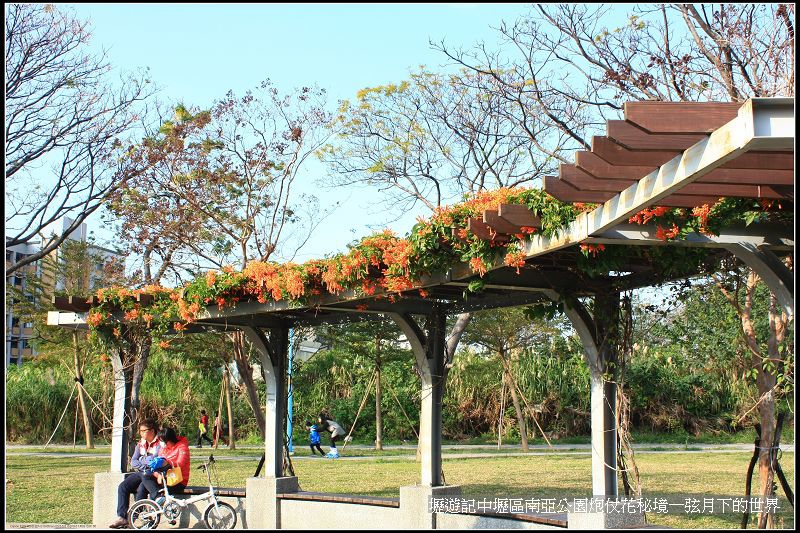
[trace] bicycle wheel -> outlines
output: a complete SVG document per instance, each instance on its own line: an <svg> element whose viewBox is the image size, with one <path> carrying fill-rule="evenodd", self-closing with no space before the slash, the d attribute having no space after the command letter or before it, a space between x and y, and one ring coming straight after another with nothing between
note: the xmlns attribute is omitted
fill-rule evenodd
<svg viewBox="0 0 800 533"><path fill-rule="evenodd" d="M211 529L231 529L235 528L237 521L237 515L233 507L229 504L218 500L216 508L213 502L204 512L204 520L207 526Z"/></svg>
<svg viewBox="0 0 800 533"><path fill-rule="evenodd" d="M128 518L129 526L134 529L155 529L159 524L162 512L161 508L155 501L148 499L144 499L136 502L131 506L128 512Z"/></svg>

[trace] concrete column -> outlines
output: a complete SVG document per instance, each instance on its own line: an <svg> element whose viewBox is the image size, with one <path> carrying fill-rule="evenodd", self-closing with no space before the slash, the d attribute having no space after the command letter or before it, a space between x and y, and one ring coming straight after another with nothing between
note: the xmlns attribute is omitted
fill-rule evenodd
<svg viewBox="0 0 800 533"><path fill-rule="evenodd" d="M591 433L592 455L592 479L593 493L594 497L614 498L618 497L617 460L617 436L615 415L616 395L616 384L604 381L602 376L591 374Z"/></svg>
<svg viewBox="0 0 800 533"><path fill-rule="evenodd" d="M433 309L428 319L427 332L426 356L429 370L426 381L422 388L422 412L425 416L426 426L428 437L427 442L423 442L422 451L422 470L421 483L426 486L437 487L442 485L442 455L441 448L442 406L444 391L444 373L446 321L446 316L443 310L438 304L434 304Z"/></svg>
<svg viewBox="0 0 800 533"><path fill-rule="evenodd" d="M280 503L277 495L283 493L291 493L299 491L298 477L251 477L246 480L246 504L247 528L260 530L275 529L281 529ZM324 517L320 517L320 525L325 523Z"/></svg>
<svg viewBox="0 0 800 533"><path fill-rule="evenodd" d="M400 523L394 524L391 528L408 529L437 529L436 513L430 513L429 500L431 496L439 497L462 496L461 486L435 486L415 485L400 487L400 508L401 516Z"/></svg>
<svg viewBox="0 0 800 533"><path fill-rule="evenodd" d="M118 350L112 350L111 355L115 389L112 423L111 460L110 473L122 473L127 472L128 464L128 447L129 435L126 430L134 423L128 419L131 406L132 380L132 369L127 369L122 361L122 352Z"/></svg>
<svg viewBox="0 0 800 533"><path fill-rule="evenodd" d="M618 496L617 455L616 396L617 392L616 379L618 375L617 358L620 301L618 293L601 293L595 295L594 319L600 368L605 374L597 375L593 372L591 401L592 419L592 437L593 459L596 455L598 460L593 460L593 495L616 500ZM599 460L602 456L602 475Z"/></svg>
<svg viewBox="0 0 800 533"><path fill-rule="evenodd" d="M438 303L434 303L427 321L427 330L424 334L411 316L392 313L390 315L404 332L414 352L421 381L421 402L419 444L421 459L421 485L434 487L442 485L441 472L441 413L444 388L444 371L446 312Z"/></svg>
<svg viewBox="0 0 800 533"><path fill-rule="evenodd" d="M266 384L267 390L265 421L265 456L263 477L248 478L246 482L246 504L247 528L252 529L277 529L281 528L279 493L295 492L299 491L298 477L283 477L284 440L287 404L286 397L286 367L288 359L289 333L288 327L273 328L270 340L258 329L250 327L242 327L243 331L254 348L258 350Z"/></svg>
<svg viewBox="0 0 800 533"><path fill-rule="evenodd" d="M609 359L616 360L608 342L601 344L597 339L609 340L603 329L606 320L601 320L599 325L597 318L593 319L582 304L578 300L564 301L564 310L580 338L584 349L584 357L590 370L591 382L591 403L592 485L594 497L616 498L618 494L617 465L617 439L615 414L616 396L616 383L605 381L604 372ZM599 314L609 314L608 304L600 297L600 307L596 306L595 318ZM560 297L555 292L545 292L552 299L558 302ZM612 312L613 318L618 315Z"/></svg>
<svg viewBox="0 0 800 533"><path fill-rule="evenodd" d="M94 475L93 508L93 525L97 528L104 529L117 518L117 490L119 485L124 479L125 475L121 472L101 472Z"/></svg>
<svg viewBox="0 0 800 533"><path fill-rule="evenodd" d="M276 328L273 332L273 338L268 340L263 333L253 327L242 327L243 331L254 348L258 350L263 371L266 387L265 440L265 446L264 477L271 478L281 477L283 473L283 447L284 423L286 416L285 377L285 368L288 346L288 328Z"/></svg>

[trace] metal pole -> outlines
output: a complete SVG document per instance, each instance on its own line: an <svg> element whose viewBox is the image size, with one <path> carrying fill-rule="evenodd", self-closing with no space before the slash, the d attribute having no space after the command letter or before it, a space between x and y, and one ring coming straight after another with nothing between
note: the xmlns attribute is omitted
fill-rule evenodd
<svg viewBox="0 0 800 533"><path fill-rule="evenodd" d="M293 454L293 440L292 436L293 432L293 425L292 421L293 415L293 384L292 380L293 366L294 340L294 329L290 327L289 334L289 353L287 371L288 380L287 393L287 425L288 451Z"/></svg>

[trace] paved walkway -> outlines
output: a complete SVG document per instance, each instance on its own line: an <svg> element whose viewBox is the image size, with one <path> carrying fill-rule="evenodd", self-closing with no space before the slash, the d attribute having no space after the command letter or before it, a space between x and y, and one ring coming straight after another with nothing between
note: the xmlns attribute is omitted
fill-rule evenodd
<svg viewBox="0 0 800 533"><path fill-rule="evenodd" d="M503 445L498 452L497 445L443 445L443 459L534 456L542 456L555 454L576 455L590 455L591 449L590 444L556 444L551 446L543 445L530 445L530 452L512 451L521 449L519 445ZM640 454L676 454L713 452L718 453L730 453L753 452L753 444L695 444L639 443L634 445L634 452ZM372 451L375 447L364 445L350 445L345 449L344 454L339 460L360 461L367 461L379 458L383 461L392 460L407 460L416 458L416 445L385 446L384 451L401 450L408 450L409 454L387 455L362 455L357 452ZM84 458L103 457L102 453L88 453L78 448L74 451L58 452L12 451L16 448L23 448L18 445L8 445L6 456L17 455L43 457L80 457ZM261 446L237 446L237 450L252 450L254 455L216 456L219 461L250 461L260 456ZM292 461L323 460L320 456L292 455ZM781 450L785 452L794 452L794 444L781 444ZM98 445L96 449L110 449L110 445ZM356 453L348 456L348 451ZM192 451L199 449L192 447Z"/></svg>

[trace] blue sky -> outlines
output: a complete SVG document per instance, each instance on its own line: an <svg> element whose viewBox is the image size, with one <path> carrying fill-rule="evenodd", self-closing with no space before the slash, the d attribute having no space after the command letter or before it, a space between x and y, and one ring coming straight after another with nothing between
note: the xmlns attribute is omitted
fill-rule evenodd
<svg viewBox="0 0 800 533"><path fill-rule="evenodd" d="M435 69L446 62L444 55L430 48L429 40L444 40L450 46L468 47L481 40L492 48L497 41L497 32L491 30L504 20L511 22L531 9L527 4L212 4L69 4L79 17L92 20L92 46L107 49L109 62L116 68L127 70L149 67L151 79L161 88L157 98L166 101L181 101L190 106L207 107L231 89L239 95L269 77L277 87L286 90L303 85L315 85L327 89L331 102L352 98L359 89L404 80L410 71L422 64ZM315 182L324 170L319 166L310 166L304 183L317 194L324 205L342 204L320 228L295 260L299 261L345 251L347 243L381 227L390 227L402 235L410 230L417 215L427 213L421 209L387 225L390 217L370 207L373 190L322 190ZM99 217L88 221L100 238Z"/></svg>

